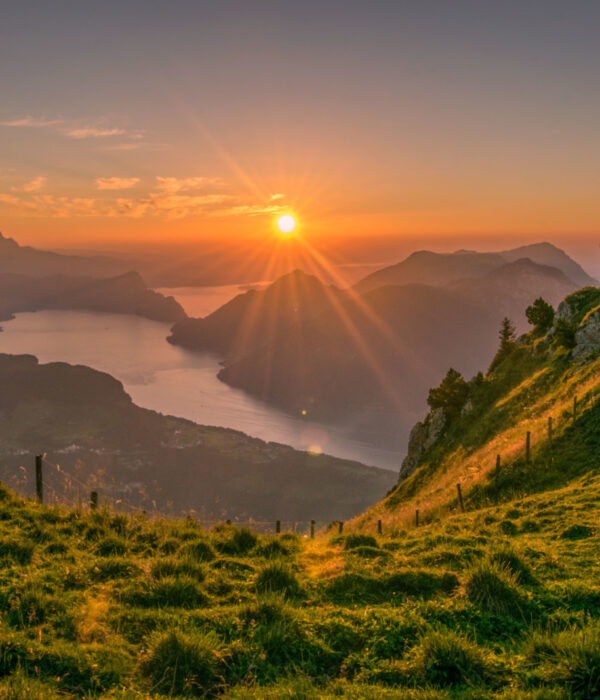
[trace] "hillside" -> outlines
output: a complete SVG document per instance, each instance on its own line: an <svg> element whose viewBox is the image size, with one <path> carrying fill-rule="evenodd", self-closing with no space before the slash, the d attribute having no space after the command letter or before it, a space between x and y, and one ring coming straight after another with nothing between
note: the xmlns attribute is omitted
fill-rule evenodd
<svg viewBox="0 0 600 700"><path fill-rule="evenodd" d="M72 502L79 496L77 483L68 484L54 465L83 482L83 494L95 487L109 499L123 499L136 506L178 514L192 511L208 521L221 518L295 521L348 519L385 494L394 481L394 473L325 455L307 454L279 444L267 443L234 430L203 426L135 406L118 381L106 374L86 367L55 363L40 365L33 356L0 356L0 479L32 493L31 473L35 454L47 453L49 485Z"/></svg>
<svg viewBox="0 0 600 700"><path fill-rule="evenodd" d="M85 310L138 315L154 320L168 322L176 322L186 318L185 312L179 303L172 297L167 297L148 288L138 273L131 271L116 277L101 278L85 277L78 275L57 275L38 277L10 273L0 274L0 320L10 319L13 313L54 309Z"/></svg>
<svg viewBox="0 0 600 700"><path fill-rule="evenodd" d="M357 282L354 287L357 292L363 293L381 286L392 284L396 285L418 283L438 286L442 286L482 276L496 270L507 263L527 258L540 265L554 267L560 271L578 287L597 284L595 280L588 275L581 267L563 251L549 243L536 243L501 252L487 253L461 250L453 253L437 253L430 251L417 251L399 263L380 269Z"/></svg>
<svg viewBox="0 0 600 700"><path fill-rule="evenodd" d="M190 519L171 521L126 516L104 508L94 512L40 506L0 488L0 612L0 695L17 700L57 700L81 697L118 699L214 697L235 700L408 698L414 700L486 699L591 700L600 695L600 547L598 541L600 477L588 474L566 487L460 515L446 513L440 522L377 534L374 528L360 535L320 532L314 541L289 533L262 535L222 524L207 532Z"/></svg>
<svg viewBox="0 0 600 700"><path fill-rule="evenodd" d="M419 509L421 522L429 522L458 507L457 483L461 484L464 500L468 506L480 506L485 503L520 498L527 494L561 486L599 467L600 440L600 288L587 287L568 296L558 309L552 326L546 330L534 329L508 349L503 359L487 375L480 374L470 382L459 414L450 413L448 408L437 406L411 432L408 455L401 468L399 485L383 500L358 520L358 526L367 527L380 518L389 526L401 527L415 519L415 510ZM526 455L527 432L530 436L530 459ZM549 419L552 423L549 438Z"/></svg>

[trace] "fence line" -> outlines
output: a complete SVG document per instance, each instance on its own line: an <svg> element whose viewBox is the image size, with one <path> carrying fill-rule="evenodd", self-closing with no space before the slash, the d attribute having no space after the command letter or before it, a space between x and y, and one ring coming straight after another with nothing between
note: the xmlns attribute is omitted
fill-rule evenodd
<svg viewBox="0 0 600 700"><path fill-rule="evenodd" d="M91 487L75 475L49 460L45 454L35 456L35 474L36 496L39 502L44 502L44 489L53 495L54 503L82 508L83 503L87 503L90 510L94 510L100 505L110 504L113 509L124 507L130 509L131 513L147 516L147 510L142 506L136 505L105 488L95 485ZM194 523L206 529L225 524L246 527L263 532L273 532L277 535L283 531L299 533L307 532L314 538L316 520L256 520L252 518L242 519L209 519L196 517L192 509L186 516ZM528 429L525 433L524 456L525 465L531 468L532 432ZM550 415L547 425L547 443L550 461L552 459L555 426ZM425 501L415 510L414 527L418 528L426 524ZM497 454L495 469L490 470L490 479L498 486L499 479L503 470L501 454ZM336 530L339 534L343 533L344 521L336 520L332 522L320 522L318 527L326 527L330 530ZM462 514L466 511L463 487L458 481L456 502ZM577 420L578 398L573 396L573 411L568 419L573 426ZM55 479L62 478L62 491L48 479L50 474ZM383 534L384 522L380 519L375 522L378 534ZM156 505L152 500L153 514L168 518L167 514L157 512ZM77 497L73 499L73 484L77 485ZM434 506L429 513L439 512L440 506ZM446 504L453 510L455 501ZM85 501L85 496L89 489L90 499ZM104 503L98 502L101 494ZM49 467L44 472L43 465Z"/></svg>

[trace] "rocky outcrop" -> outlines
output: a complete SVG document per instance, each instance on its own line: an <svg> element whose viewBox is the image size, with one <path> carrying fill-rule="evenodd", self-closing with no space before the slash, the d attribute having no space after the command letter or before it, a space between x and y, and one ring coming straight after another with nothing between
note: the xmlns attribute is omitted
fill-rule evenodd
<svg viewBox="0 0 600 700"><path fill-rule="evenodd" d="M447 421L447 417L444 409L439 408L431 411L423 422L418 422L412 429L409 436L408 453L401 466L399 474L399 483L407 478L416 470L425 451L433 445L443 432Z"/></svg>
<svg viewBox="0 0 600 700"><path fill-rule="evenodd" d="M572 351L572 358L576 360L581 359L600 350L600 307L589 313L584 319L575 334L575 346Z"/></svg>

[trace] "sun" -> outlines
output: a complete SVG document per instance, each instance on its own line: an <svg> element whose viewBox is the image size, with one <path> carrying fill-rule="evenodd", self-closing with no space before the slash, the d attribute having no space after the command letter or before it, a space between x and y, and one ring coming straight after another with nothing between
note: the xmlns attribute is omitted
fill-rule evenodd
<svg viewBox="0 0 600 700"><path fill-rule="evenodd" d="M278 219L277 224L279 231L283 234L289 234L295 229L296 225L295 219L291 215L287 214L282 216Z"/></svg>

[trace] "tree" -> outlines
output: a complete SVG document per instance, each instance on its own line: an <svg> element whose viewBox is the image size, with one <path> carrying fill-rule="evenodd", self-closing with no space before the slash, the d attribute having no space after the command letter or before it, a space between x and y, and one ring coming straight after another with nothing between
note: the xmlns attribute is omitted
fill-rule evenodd
<svg viewBox="0 0 600 700"><path fill-rule="evenodd" d="M526 310L526 316L529 323L534 326L534 330L539 333L544 333L551 327L554 320L555 313L554 308L541 297L538 297Z"/></svg>
<svg viewBox="0 0 600 700"><path fill-rule="evenodd" d="M493 371L504 359L510 355L517 345L516 340L516 330L514 325L510 319L505 317L502 322L500 332L499 331L500 344L499 348L490 366L489 371Z"/></svg>
<svg viewBox="0 0 600 700"><path fill-rule="evenodd" d="M576 343L575 335L576 331L576 326L572 323L564 319L560 318L556 321L553 337L556 345L571 349L575 347Z"/></svg>
<svg viewBox="0 0 600 700"><path fill-rule="evenodd" d="M430 389L427 401L429 405L432 409L443 408L449 417L457 416L466 402L470 391L469 386L460 373L451 367L439 386L440 387Z"/></svg>

